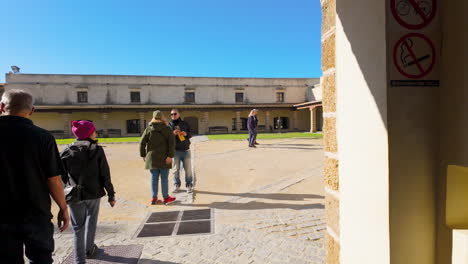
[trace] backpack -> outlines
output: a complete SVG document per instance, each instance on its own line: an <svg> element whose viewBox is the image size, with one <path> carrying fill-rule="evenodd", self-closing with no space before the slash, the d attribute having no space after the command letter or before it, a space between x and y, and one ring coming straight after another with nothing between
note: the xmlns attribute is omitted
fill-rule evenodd
<svg viewBox="0 0 468 264"><path fill-rule="evenodd" d="M89 151L87 146L78 146L71 143L60 155L60 157L67 175L66 177L61 179L64 181L64 187L65 199L67 203L72 202L76 202L81 201L81 191L82 187L81 181L83 177L82 176L86 171L89 158Z"/></svg>

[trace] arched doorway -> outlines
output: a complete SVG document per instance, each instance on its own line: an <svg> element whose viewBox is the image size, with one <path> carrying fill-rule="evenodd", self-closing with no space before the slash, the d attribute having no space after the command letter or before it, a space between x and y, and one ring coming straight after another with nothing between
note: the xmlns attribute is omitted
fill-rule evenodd
<svg viewBox="0 0 468 264"><path fill-rule="evenodd" d="M318 106L315 113L316 114L315 119L316 117L316 131L322 131L323 125L323 108L322 106Z"/></svg>
<svg viewBox="0 0 468 264"><path fill-rule="evenodd" d="M191 117L185 117L184 120L185 121L189 124L192 131L192 133L197 134L198 134L198 119L199 118L195 117L189 116Z"/></svg>

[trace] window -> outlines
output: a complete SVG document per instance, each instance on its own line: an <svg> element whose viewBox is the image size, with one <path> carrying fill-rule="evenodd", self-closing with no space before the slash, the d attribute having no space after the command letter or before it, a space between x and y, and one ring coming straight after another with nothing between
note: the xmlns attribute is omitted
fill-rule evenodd
<svg viewBox="0 0 468 264"><path fill-rule="evenodd" d="M277 92L276 95L276 102L284 102L284 92Z"/></svg>
<svg viewBox="0 0 468 264"><path fill-rule="evenodd" d="M188 103L194 103L195 101L195 93L193 92L185 92L185 102Z"/></svg>
<svg viewBox="0 0 468 264"><path fill-rule="evenodd" d="M244 101L244 93L240 92L239 93L235 93L235 102L238 103L243 103Z"/></svg>
<svg viewBox="0 0 468 264"><path fill-rule="evenodd" d="M274 120L274 129L289 129L289 118L287 117L275 117Z"/></svg>
<svg viewBox="0 0 468 264"><path fill-rule="evenodd" d="M241 118L241 129L239 130L245 130L249 129L247 127L247 118Z"/></svg>
<svg viewBox="0 0 468 264"><path fill-rule="evenodd" d="M141 133L140 126L140 120L138 119L133 119L131 120L127 120L127 133Z"/></svg>
<svg viewBox="0 0 468 264"><path fill-rule="evenodd" d="M140 92L136 91L136 92L131 91L133 92L130 92L130 95L131 103L139 103L141 102L140 97Z"/></svg>
<svg viewBox="0 0 468 264"><path fill-rule="evenodd" d="M236 131L237 129L237 119L236 118L232 118L232 131Z"/></svg>
<svg viewBox="0 0 468 264"><path fill-rule="evenodd" d="M87 91L80 91L78 92L77 93L77 102L80 103L87 103L88 101Z"/></svg>

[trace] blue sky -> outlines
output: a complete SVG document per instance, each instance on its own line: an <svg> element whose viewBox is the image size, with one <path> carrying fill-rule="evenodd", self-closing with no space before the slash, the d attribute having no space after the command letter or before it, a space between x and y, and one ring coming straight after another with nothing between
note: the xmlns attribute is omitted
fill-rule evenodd
<svg viewBox="0 0 468 264"><path fill-rule="evenodd" d="M18 65L23 73L78 74L107 74L140 75L232 77L317 77L321 76L320 61L320 25L321 21L320 0L184 0L120 1L116 0L44 1L30 0L24 1L0 0L1 13L0 22L0 82L4 82L4 73L10 71L10 65Z"/></svg>

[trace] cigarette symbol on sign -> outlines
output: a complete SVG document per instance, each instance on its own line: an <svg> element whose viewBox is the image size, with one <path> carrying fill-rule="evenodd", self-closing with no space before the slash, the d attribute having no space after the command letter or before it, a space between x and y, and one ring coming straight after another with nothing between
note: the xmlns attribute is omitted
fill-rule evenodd
<svg viewBox="0 0 468 264"><path fill-rule="evenodd" d="M411 53L411 49L413 48L413 42L411 38L408 38L401 46L400 59L403 66L404 67L406 67L411 66L415 64L419 64L421 62L430 58L430 54L427 54L418 58L414 58Z"/></svg>
<svg viewBox="0 0 468 264"><path fill-rule="evenodd" d="M423 34L415 33L411 33L402 37L396 42L394 50L394 62L397 70L404 76L411 78L421 78L427 75L431 72L435 62L435 49L432 41Z"/></svg>

